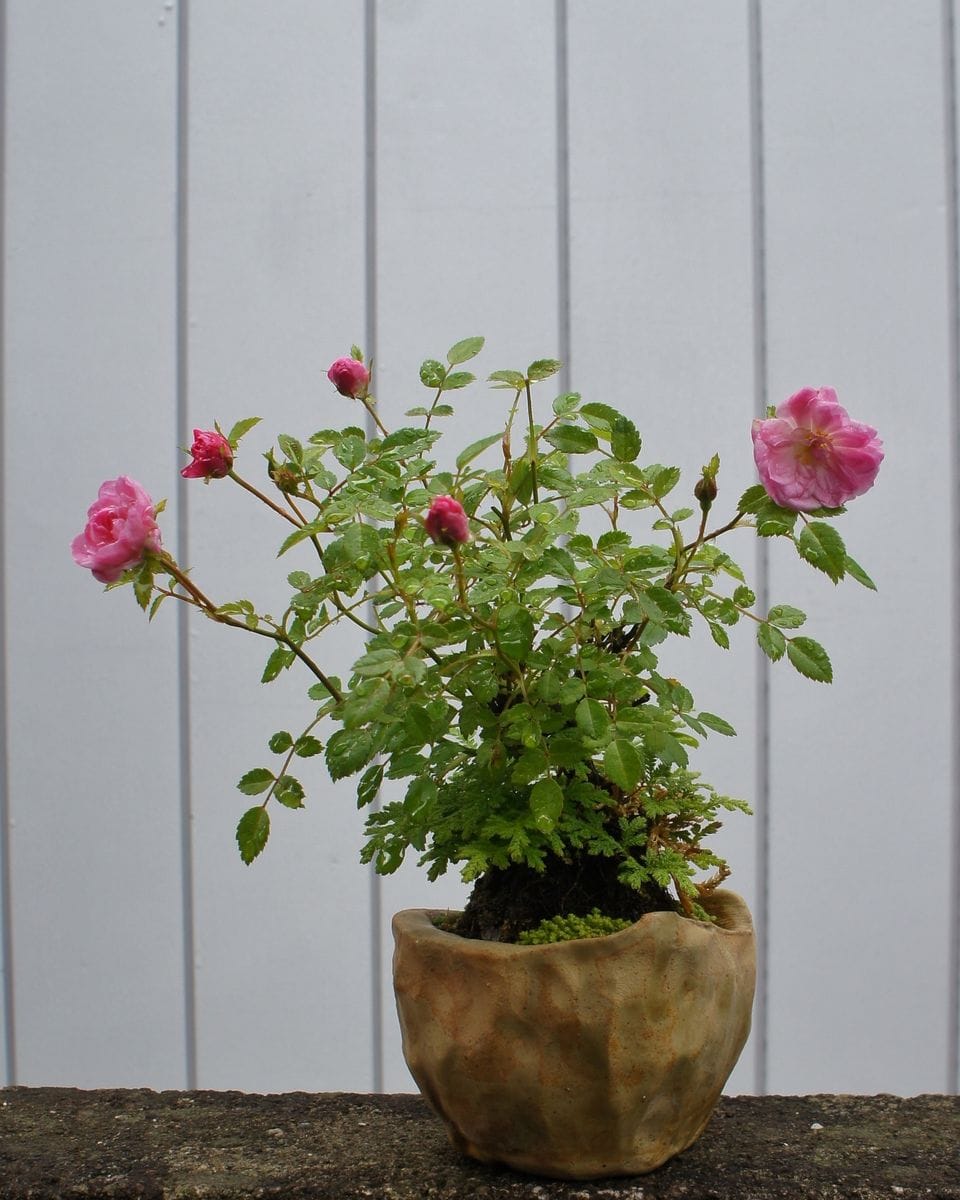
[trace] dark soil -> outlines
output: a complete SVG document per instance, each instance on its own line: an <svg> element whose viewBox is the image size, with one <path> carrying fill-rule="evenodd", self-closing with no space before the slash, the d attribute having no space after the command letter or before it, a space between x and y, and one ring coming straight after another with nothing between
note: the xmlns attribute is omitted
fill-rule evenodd
<svg viewBox="0 0 960 1200"><path fill-rule="evenodd" d="M618 878L618 863L614 859L583 855L568 861L551 856L543 873L520 865L490 870L477 880L465 909L452 931L466 937L491 941L516 942L519 933L537 926L544 920L563 915L585 916L596 908L607 916L635 921L647 913L657 911L677 911L678 906L666 891L653 886L641 892L622 884Z"/></svg>

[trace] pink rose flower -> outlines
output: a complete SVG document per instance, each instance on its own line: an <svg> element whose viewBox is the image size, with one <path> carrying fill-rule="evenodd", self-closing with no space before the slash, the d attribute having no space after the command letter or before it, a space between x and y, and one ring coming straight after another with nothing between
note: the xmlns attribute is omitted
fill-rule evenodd
<svg viewBox="0 0 960 1200"><path fill-rule="evenodd" d="M876 429L850 419L831 388L806 388L793 395L779 406L774 417L753 421L752 432L755 459L762 483L769 496L782 507L796 511L811 511L821 507L836 508L873 487L884 453Z"/></svg>
<svg viewBox="0 0 960 1200"><path fill-rule="evenodd" d="M462 505L452 497L447 495L437 497L432 501L424 522L427 533L436 542L451 546L466 543L470 538L468 519Z"/></svg>
<svg viewBox="0 0 960 1200"><path fill-rule="evenodd" d="M226 437L218 431L206 431L194 429L194 442L191 447L192 462L181 470L181 475L186 478L222 478L228 474L233 464L233 451Z"/></svg>
<svg viewBox="0 0 960 1200"><path fill-rule="evenodd" d="M152 500L140 484L125 475L101 484L97 499L88 510L88 520L83 532L73 539L71 546L73 558L78 565L90 569L97 580L103 583L114 583L126 571L140 563L148 552L159 553L161 546L160 532L155 520L155 508Z"/></svg>
<svg viewBox="0 0 960 1200"><path fill-rule="evenodd" d="M353 358L344 357L336 360L328 370L328 377L341 395L350 398L361 398L365 396L370 379L370 372L363 363Z"/></svg>

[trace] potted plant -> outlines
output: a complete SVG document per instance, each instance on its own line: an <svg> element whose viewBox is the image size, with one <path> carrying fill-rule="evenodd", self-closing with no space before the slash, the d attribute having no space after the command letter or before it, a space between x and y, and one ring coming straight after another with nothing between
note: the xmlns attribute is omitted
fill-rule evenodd
<svg viewBox="0 0 960 1200"><path fill-rule="evenodd" d="M296 764L321 754L332 779L358 774L358 802L370 807L385 779L402 781L403 796L369 808L361 859L390 874L411 851L433 880L454 866L475 886L463 914L408 912L395 917L395 983L406 1058L418 1085L447 1122L454 1143L476 1157L546 1174L583 1178L650 1170L691 1143L702 1130L748 1034L754 977L753 927L742 900L721 888L729 867L708 844L725 813L748 805L717 792L691 766L690 753L706 735L735 733L723 717L702 709L670 671L670 638L690 636L698 624L724 650L733 625L750 621L763 653L820 682L832 679L827 651L800 630L806 615L783 603L764 612L725 543L737 529L785 542L835 582L847 576L872 589L832 522L847 502L873 486L883 455L875 430L850 419L831 389L805 388L752 425L759 479L717 517L720 462L714 454L686 490L675 467L641 463L641 434L632 420L606 403L541 388L560 368L552 359L488 376L505 400L496 427L439 468L437 445L456 394L476 380L463 366L481 352L483 338L467 338L419 369L429 397L400 429L386 429L376 410L369 368L356 346L327 373L336 390L359 407L355 423L297 438L280 434L257 484L237 472L238 444L258 419L196 431L184 477L232 480L283 518L282 556L295 557L289 606L275 619L245 600L215 599L163 548L153 499L128 476L104 483L72 555L109 589L128 584L151 619L167 598L191 605L211 619L268 639L264 683L297 666L309 676L309 709L301 731L273 733L268 744L279 765L252 767L237 785L253 801L235 832L242 859L250 864L268 843L272 808L303 808L307 792ZM324 641L345 622L363 628L366 646L345 680L327 673Z"/></svg>

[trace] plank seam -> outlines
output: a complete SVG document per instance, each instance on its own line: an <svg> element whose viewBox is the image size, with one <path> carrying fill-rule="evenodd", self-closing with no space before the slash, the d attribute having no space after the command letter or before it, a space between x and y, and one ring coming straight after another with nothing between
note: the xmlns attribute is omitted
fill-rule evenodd
<svg viewBox="0 0 960 1200"><path fill-rule="evenodd" d="M190 607L180 604L177 609L179 731L180 853L181 882L184 1058L187 1089L198 1087L197 1070L194 861L192 833L192 760L189 627ZM176 423L179 445L189 445L189 385L188 366L189 313L188 309L189 251L188 228L189 164L189 0L180 0L177 17L176 112L175 287L175 355ZM186 480L177 473L177 555L180 562L189 562L189 497Z"/></svg>
<svg viewBox="0 0 960 1200"><path fill-rule="evenodd" d="M757 833L756 852L756 899L754 904L757 932L758 968L754 1023L755 1060L754 1084L757 1094L765 1094L768 1086L769 939L770 799L770 683L768 659L757 648L757 709L755 766L756 778L755 816ZM748 25L753 299L754 401L756 416L765 416L768 401L767 291L766 286L766 223L764 155L762 26L760 0L748 0ZM763 539L758 539L756 550L757 599L760 610L766 612L769 606L769 566L767 548Z"/></svg>

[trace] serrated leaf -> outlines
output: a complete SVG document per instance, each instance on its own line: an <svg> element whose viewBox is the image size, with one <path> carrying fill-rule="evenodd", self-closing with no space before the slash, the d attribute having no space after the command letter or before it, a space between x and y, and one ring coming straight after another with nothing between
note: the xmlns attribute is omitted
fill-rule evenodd
<svg viewBox="0 0 960 1200"><path fill-rule="evenodd" d="M447 353L447 361L450 366L458 365L470 360L482 350L485 340L482 336L463 339L454 344Z"/></svg>
<svg viewBox="0 0 960 1200"><path fill-rule="evenodd" d="M297 757L305 758L315 756L322 753L323 747L322 743L316 738L311 735L301 735L294 744L294 752Z"/></svg>
<svg viewBox="0 0 960 1200"><path fill-rule="evenodd" d="M278 731L269 739L268 744L270 750L276 754L282 754L291 748L294 745L292 735L286 731Z"/></svg>
<svg viewBox="0 0 960 1200"><path fill-rule="evenodd" d="M277 678L281 672L292 664L296 656L293 651L284 646L277 646L269 656L261 678L261 683L268 683Z"/></svg>
<svg viewBox="0 0 960 1200"><path fill-rule="evenodd" d="M518 390L524 387L525 381L524 376L519 372L507 370L501 370L491 373L488 377L488 381L493 383L511 387Z"/></svg>
<svg viewBox="0 0 960 1200"><path fill-rule="evenodd" d="M469 372L455 372L448 374L440 386L442 391L458 390L468 385L474 381L476 376Z"/></svg>
<svg viewBox="0 0 960 1200"><path fill-rule="evenodd" d="M439 389L446 375L446 369L443 364L435 360L428 359L421 364L419 375L422 383L430 389Z"/></svg>
<svg viewBox="0 0 960 1200"><path fill-rule="evenodd" d="M365 771L360 780L357 789L357 808L363 807L373 802L378 795L384 773L384 764L376 763Z"/></svg>
<svg viewBox="0 0 960 1200"><path fill-rule="evenodd" d="M305 794L301 784L295 777L284 775L278 780L274 795L277 801L287 808L296 809L302 808Z"/></svg>
<svg viewBox="0 0 960 1200"><path fill-rule="evenodd" d="M679 481L681 474L679 467L660 467L656 469L650 484L653 494L659 499L665 497L676 485Z"/></svg>
<svg viewBox="0 0 960 1200"><path fill-rule="evenodd" d="M245 773L236 785L243 794L250 796L260 794L265 791L273 784L275 776L268 768L255 768Z"/></svg>
<svg viewBox="0 0 960 1200"><path fill-rule="evenodd" d="M575 710L575 717L577 725L581 731L591 738L598 740L602 739L608 731L610 726L610 718L606 708L600 701L587 697L580 701Z"/></svg>
<svg viewBox="0 0 960 1200"><path fill-rule="evenodd" d="M548 359L537 360L530 364L527 369L527 378L532 382L545 380L560 371L562 363L556 360Z"/></svg>
<svg viewBox="0 0 960 1200"><path fill-rule="evenodd" d="M389 701L391 694L390 684L382 677L366 678L346 697L340 711L344 725L349 728L366 724L381 713Z"/></svg>
<svg viewBox="0 0 960 1200"><path fill-rule="evenodd" d="M353 471L363 462L366 456L366 445L363 438L354 436L345 436L334 448L333 453L338 462L348 470Z"/></svg>
<svg viewBox="0 0 960 1200"><path fill-rule="evenodd" d="M236 832L236 839L243 862L248 865L262 852L268 840L270 829L269 815L264 808L258 806L248 810L240 819Z"/></svg>
<svg viewBox="0 0 960 1200"><path fill-rule="evenodd" d="M504 435L498 432L480 439L470 444L457 456L456 463L457 467L460 471L492 445L503 440Z"/></svg>
<svg viewBox="0 0 960 1200"><path fill-rule="evenodd" d="M634 462L640 453L642 444L640 435L634 424L628 418L618 415L611 427L611 450L614 458L623 463Z"/></svg>
<svg viewBox="0 0 960 1200"><path fill-rule="evenodd" d="M354 773L366 765L374 755L376 745L373 734L364 729L349 730L342 729L335 732L326 744L325 759L331 779L335 781Z"/></svg>
<svg viewBox="0 0 960 1200"><path fill-rule="evenodd" d="M557 396L553 401L552 406L554 413L559 416L565 416L569 415L577 409L581 399L580 393L567 393Z"/></svg>
<svg viewBox="0 0 960 1200"><path fill-rule="evenodd" d="M538 747L524 752L516 762L511 773L511 781L521 785L533 783L548 770L548 762L546 754Z"/></svg>
<svg viewBox="0 0 960 1200"><path fill-rule="evenodd" d="M530 612L522 605L515 603L508 603L501 608L497 616L496 639L498 647L503 655L512 661L519 663L524 662L529 655L533 645L534 635L534 623Z"/></svg>
<svg viewBox="0 0 960 1200"><path fill-rule="evenodd" d="M634 791L642 776L643 766L641 757L634 745L628 739L618 738L609 744L605 749L602 762L603 775L626 793Z"/></svg>
<svg viewBox="0 0 960 1200"><path fill-rule="evenodd" d="M239 421L234 424L227 436L227 440L234 449L241 438L261 421L261 417L251 417Z"/></svg>
<svg viewBox="0 0 960 1200"><path fill-rule="evenodd" d="M750 608L756 603L756 595L748 586L742 585L734 590L733 597L733 602L737 605L743 608Z"/></svg>
<svg viewBox="0 0 960 1200"><path fill-rule="evenodd" d="M810 679L822 682L832 682L832 667L826 651L820 644L808 637L797 637L787 643L787 657L798 672Z"/></svg>
<svg viewBox="0 0 960 1200"><path fill-rule="evenodd" d="M786 638L780 630L766 622L761 622L757 627L757 640L760 647L771 661L778 661L783 655L786 649Z"/></svg>
<svg viewBox="0 0 960 1200"><path fill-rule="evenodd" d="M821 521L812 521L804 526L797 543L797 548L801 557L817 569L828 575L835 583L844 577L846 566L846 555L844 543L841 536L835 528Z"/></svg>
<svg viewBox="0 0 960 1200"><path fill-rule="evenodd" d="M717 622L709 621L709 627L711 636L715 643L723 649L730 649L730 641L729 636L725 628Z"/></svg>
<svg viewBox="0 0 960 1200"><path fill-rule="evenodd" d="M877 589L876 585L872 579L857 562L846 554L845 559L846 573L863 586L871 590L876 591Z"/></svg>
<svg viewBox="0 0 960 1200"><path fill-rule="evenodd" d="M806 614L800 610L788 605L775 605L769 611L767 619L770 623L781 628L798 628L806 622Z"/></svg>
<svg viewBox="0 0 960 1200"><path fill-rule="evenodd" d="M701 712L697 714L697 718L700 722L709 729L725 736L736 736L736 729L728 722L722 718L710 712Z"/></svg>
<svg viewBox="0 0 960 1200"><path fill-rule="evenodd" d="M586 453L597 449L599 444L596 435L590 431L571 424L561 424L555 426L544 434L545 440L555 448L564 453L571 454Z"/></svg>
<svg viewBox="0 0 960 1200"><path fill-rule="evenodd" d="M531 789L529 800L529 806L537 826L545 832L552 831L563 810L563 792L559 784L552 778L539 780Z"/></svg>

